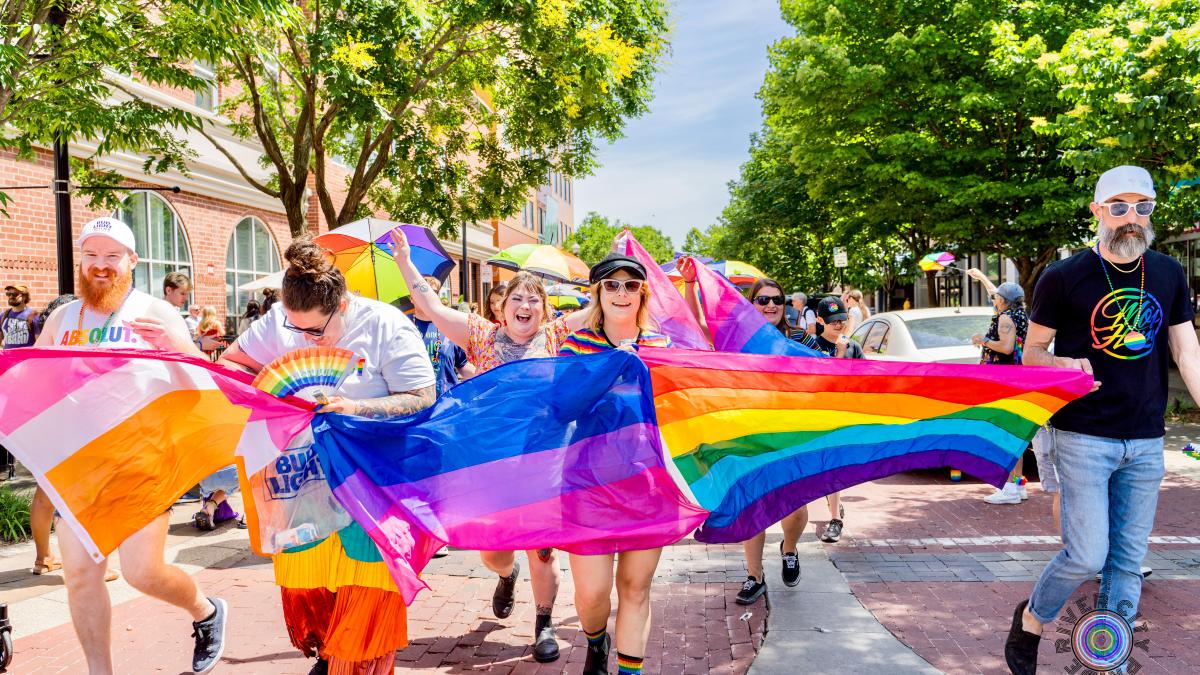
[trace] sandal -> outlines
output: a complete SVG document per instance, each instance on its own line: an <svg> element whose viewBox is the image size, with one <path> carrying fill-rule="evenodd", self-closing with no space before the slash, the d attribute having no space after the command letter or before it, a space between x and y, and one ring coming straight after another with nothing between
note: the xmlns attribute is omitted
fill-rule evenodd
<svg viewBox="0 0 1200 675"><path fill-rule="evenodd" d="M50 558L40 561L36 561L30 572L34 575L44 575L61 569L63 565L60 561L54 558Z"/></svg>
<svg viewBox="0 0 1200 675"><path fill-rule="evenodd" d="M202 510L195 513L193 517L194 526L198 529L206 531L211 531L215 529L215 526L211 517L206 511Z"/></svg>
<svg viewBox="0 0 1200 675"><path fill-rule="evenodd" d="M104 580L106 582L111 582L116 580L120 578L120 574L118 571L109 569L106 573Z"/></svg>

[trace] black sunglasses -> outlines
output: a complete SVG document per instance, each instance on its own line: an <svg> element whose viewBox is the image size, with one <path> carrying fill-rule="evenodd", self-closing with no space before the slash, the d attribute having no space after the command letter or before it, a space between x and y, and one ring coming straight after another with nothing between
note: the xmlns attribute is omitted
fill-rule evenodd
<svg viewBox="0 0 1200 675"><path fill-rule="evenodd" d="M324 325L320 329L304 328L298 327L290 323L285 315L283 322L283 327L293 332L298 333L306 334L316 338L320 338L324 336L326 330L336 312L330 314Z"/></svg>
<svg viewBox="0 0 1200 675"><path fill-rule="evenodd" d="M761 295L754 298L755 303L761 306L765 306L771 303L780 306L784 305L786 301L783 296L761 296Z"/></svg>

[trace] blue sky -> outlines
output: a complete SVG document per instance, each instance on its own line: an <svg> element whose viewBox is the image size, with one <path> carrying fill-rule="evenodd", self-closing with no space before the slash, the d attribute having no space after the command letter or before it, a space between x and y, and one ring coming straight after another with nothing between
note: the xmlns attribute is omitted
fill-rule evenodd
<svg viewBox="0 0 1200 675"><path fill-rule="evenodd" d="M756 96L768 66L767 47L778 39L793 32L780 16L778 0L677 0L672 3L672 50L655 81L655 96L646 115L628 123L624 138L601 149L596 174L576 181L575 221L579 222L589 210L636 225L651 224L664 231L679 248L692 225L704 229L717 219L728 200L727 183L738 176L739 167L748 157L749 136L761 126L761 105Z"/></svg>

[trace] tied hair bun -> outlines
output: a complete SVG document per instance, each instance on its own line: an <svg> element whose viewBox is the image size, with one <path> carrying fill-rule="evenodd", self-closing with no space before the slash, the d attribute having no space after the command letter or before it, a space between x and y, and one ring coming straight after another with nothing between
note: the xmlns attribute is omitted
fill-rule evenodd
<svg viewBox="0 0 1200 675"><path fill-rule="evenodd" d="M332 254L318 245L308 238L295 240L287 249L284 256L290 266L289 275L294 274L315 279L327 274L334 269Z"/></svg>

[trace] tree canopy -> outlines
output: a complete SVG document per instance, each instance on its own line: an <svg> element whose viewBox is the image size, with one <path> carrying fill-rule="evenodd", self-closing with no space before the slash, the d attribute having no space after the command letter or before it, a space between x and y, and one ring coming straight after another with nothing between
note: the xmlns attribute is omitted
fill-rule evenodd
<svg viewBox="0 0 1200 675"><path fill-rule="evenodd" d="M463 221L506 216L519 210L529 189L541 185L549 171L580 177L593 170L596 140L619 138L626 119L646 111L655 70L666 51L667 6L664 0L540 0L412 2L408 0L326 0L312 4L302 23L294 28L247 23L234 41L214 44L213 60L221 64L221 77L241 91L221 106L237 135L260 142L271 178L261 182L229 152L225 152L252 185L283 202L293 233L306 231L307 204L305 194L311 176L322 215L333 227L380 208L396 218L449 231ZM333 162L345 168L346 178L330 168ZM209 132L210 139L219 149L224 146Z"/></svg>
<svg viewBox="0 0 1200 675"><path fill-rule="evenodd" d="M589 212L564 244L564 249L573 250L574 245L578 244L579 248L578 256L589 265L593 265L611 252L614 239L627 227L642 245L660 264L672 260L674 256L674 248L670 238L653 226L630 226L619 221L612 221L596 212Z"/></svg>

